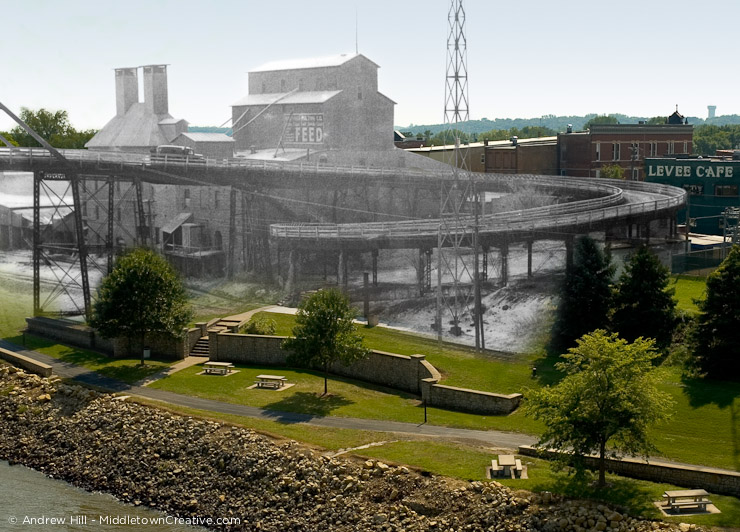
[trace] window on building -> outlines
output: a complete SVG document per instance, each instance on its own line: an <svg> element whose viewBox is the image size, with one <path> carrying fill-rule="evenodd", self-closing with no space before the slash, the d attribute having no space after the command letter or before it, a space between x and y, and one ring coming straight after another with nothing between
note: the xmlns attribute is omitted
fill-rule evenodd
<svg viewBox="0 0 740 532"><path fill-rule="evenodd" d="M683 152L681 153L687 154L688 152L688 143L689 142L685 141L683 143Z"/></svg>
<svg viewBox="0 0 740 532"><path fill-rule="evenodd" d="M667 146L667 154L674 154L675 152L675 142L673 141L668 141Z"/></svg>
<svg viewBox="0 0 740 532"><path fill-rule="evenodd" d="M632 180L636 181L639 180L639 169L637 168L633 168L632 171Z"/></svg>
<svg viewBox="0 0 740 532"><path fill-rule="evenodd" d="M159 227L155 227L154 234L155 244L160 244L160 238L161 228Z"/></svg>
<svg viewBox="0 0 740 532"><path fill-rule="evenodd" d="M738 196L738 185L715 185L715 196Z"/></svg>
<svg viewBox="0 0 740 532"><path fill-rule="evenodd" d="M480 157L480 162L481 164L485 164L485 153L482 153Z"/></svg>
<svg viewBox="0 0 740 532"><path fill-rule="evenodd" d="M219 191L217 190L215 191L214 192L214 206L215 208L219 208L220 204Z"/></svg>
<svg viewBox="0 0 740 532"><path fill-rule="evenodd" d="M185 188L187 189L184 189L184 200L183 202L184 208L189 208L191 203L191 200L190 189Z"/></svg>
<svg viewBox="0 0 740 532"><path fill-rule="evenodd" d="M601 171L600 169L596 169L595 172L595 176L596 178L600 178L601 176Z"/></svg>
<svg viewBox="0 0 740 532"><path fill-rule="evenodd" d="M650 142L650 156L653 157L657 156L657 142Z"/></svg>
<svg viewBox="0 0 740 532"><path fill-rule="evenodd" d="M620 143L614 141L613 146L613 160L617 161L620 160Z"/></svg>
<svg viewBox="0 0 740 532"><path fill-rule="evenodd" d="M600 161L601 160L600 156L601 148L600 142L597 142L596 145L596 150L595 159L596 161Z"/></svg>
<svg viewBox="0 0 740 532"><path fill-rule="evenodd" d="M703 195L704 191L704 186L701 184L684 184L683 187L690 195Z"/></svg>

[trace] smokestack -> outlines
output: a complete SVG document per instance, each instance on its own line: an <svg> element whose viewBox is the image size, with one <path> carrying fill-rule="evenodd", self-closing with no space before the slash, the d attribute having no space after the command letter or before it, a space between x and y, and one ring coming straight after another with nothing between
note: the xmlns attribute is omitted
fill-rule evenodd
<svg viewBox="0 0 740 532"><path fill-rule="evenodd" d="M138 83L137 68L120 68L115 70L116 84L116 112L118 116L123 116L134 103L138 103Z"/></svg>
<svg viewBox="0 0 740 532"><path fill-rule="evenodd" d="M144 84L144 101L148 109L157 115L168 114L167 72L167 65L149 65L143 66Z"/></svg>

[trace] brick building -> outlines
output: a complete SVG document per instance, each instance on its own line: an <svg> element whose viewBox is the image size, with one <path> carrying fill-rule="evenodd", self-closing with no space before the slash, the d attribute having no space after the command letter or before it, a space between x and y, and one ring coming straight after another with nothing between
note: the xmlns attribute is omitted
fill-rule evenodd
<svg viewBox="0 0 740 532"><path fill-rule="evenodd" d="M617 165L623 168L625 179L644 180L644 159L650 157L687 157L692 153L693 126L683 122L677 111L668 119L668 123L658 125L634 124L592 125L588 131L558 133L558 163L561 175L580 177L600 177L602 167L609 165Z"/></svg>

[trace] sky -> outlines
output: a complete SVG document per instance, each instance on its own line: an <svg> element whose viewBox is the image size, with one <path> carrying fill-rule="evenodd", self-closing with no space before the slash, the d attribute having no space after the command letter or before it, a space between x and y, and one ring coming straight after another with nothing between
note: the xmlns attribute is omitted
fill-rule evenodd
<svg viewBox="0 0 740 532"><path fill-rule="evenodd" d="M126 0L35 0L27 2L0 0L0 26L5 50L0 56L0 101L18 115L21 107L68 111L72 125L78 129L101 128L115 115L114 68L168 63L169 114L199 126L220 126L230 118L232 104L247 94L247 71L273 60L320 57L357 50L379 65L379 90L396 102L394 125L443 123L449 0L402 2L395 0L261 0ZM465 0L470 118L535 118L546 114L573 115L620 113L635 116L667 116L677 107L684 116L707 117L707 105L717 105L717 115L740 114L740 71L735 63L740 0L623 0L613 3L584 0L531 0L525 1ZM0 131L12 128L14 123L0 111Z"/></svg>

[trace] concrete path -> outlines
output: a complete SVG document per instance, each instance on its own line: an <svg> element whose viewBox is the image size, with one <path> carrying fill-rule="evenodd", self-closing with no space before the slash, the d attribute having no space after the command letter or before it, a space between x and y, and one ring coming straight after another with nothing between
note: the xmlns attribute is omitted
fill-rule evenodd
<svg viewBox="0 0 740 532"><path fill-rule="evenodd" d="M189 356L184 359L176 363L171 365L166 368L135 383L134 386L146 386L157 380L161 379L182 370L197 364L207 361L207 357Z"/></svg>

